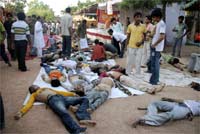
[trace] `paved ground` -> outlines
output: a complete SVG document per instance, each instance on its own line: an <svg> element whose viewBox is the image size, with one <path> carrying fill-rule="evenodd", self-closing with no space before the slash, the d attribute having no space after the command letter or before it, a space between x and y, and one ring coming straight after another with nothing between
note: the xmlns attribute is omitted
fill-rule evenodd
<svg viewBox="0 0 200 134"><path fill-rule="evenodd" d="M137 96L125 98L111 99L106 102L92 114L92 118L97 121L97 126L93 128L88 128L87 131L88 134L150 134L200 134L200 118L198 117L191 121L185 120L170 122L160 127L139 126L135 129L131 128L130 124L136 119L144 115L145 111L138 111L136 107L143 107L155 100L158 100L162 97L169 97L183 99L193 99L200 100L200 92L195 91L188 87L184 88L176 87L166 87L163 92L159 93L156 95L149 95ZM21 73L17 69L17 62L12 62L13 66L10 68L1 61L0 64L0 89L4 102L5 110L6 126L4 130L0 132L6 134L68 134L68 133L62 124L57 116L48 108L44 105L39 106L35 106L20 120L16 122L13 118L14 115L21 107L28 90L29 85L31 85L36 77L38 72L40 68L39 63L39 59L36 59L27 61L27 65L31 71ZM188 47L183 51L187 53L183 56L188 56L193 51L200 52L200 48L196 47ZM125 59L121 59L116 61L121 65L125 65ZM189 58L184 58L185 62Z"/></svg>

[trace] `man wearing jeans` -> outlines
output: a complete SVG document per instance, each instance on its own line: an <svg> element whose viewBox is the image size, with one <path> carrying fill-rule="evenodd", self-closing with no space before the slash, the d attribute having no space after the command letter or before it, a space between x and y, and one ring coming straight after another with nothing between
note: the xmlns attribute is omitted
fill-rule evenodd
<svg viewBox="0 0 200 134"><path fill-rule="evenodd" d="M156 23L157 23L155 27L155 33L152 40L151 49L151 53L150 57L151 63L151 72L152 74L150 80L150 84L155 85L157 85L159 81L159 74L160 66L159 61L161 54L160 56L160 52L162 52L164 48L164 43L166 28L166 26L163 20L161 19L162 17L161 9L159 8L157 8L153 10L151 14L152 18L152 20Z"/></svg>
<svg viewBox="0 0 200 134"><path fill-rule="evenodd" d="M184 21L184 16L179 16L178 19L178 24L174 27L172 31L176 33L175 38L175 42L173 47L172 54L173 56L177 56L175 54L176 54L176 48L178 52L177 53L178 58L179 57L181 57L181 50L183 37L189 32L187 26L183 21ZM184 30L186 30L185 34L184 31Z"/></svg>
<svg viewBox="0 0 200 134"><path fill-rule="evenodd" d="M70 57L71 53L71 44L72 28L72 17L70 13L71 11L71 10L68 6L65 11L66 11L65 15L61 18L61 32L63 40L62 44L63 42L62 48L63 56L66 57L64 56Z"/></svg>
<svg viewBox="0 0 200 134"><path fill-rule="evenodd" d="M40 88L40 87L36 85L33 85L29 87L29 90L31 94L30 98L26 105L22 107L22 109L14 116L15 120L19 120L24 114L28 112L28 110L32 107L34 102L36 101L41 102L48 104L51 109L60 117L67 130L72 134L80 134L78 133L83 132L87 129L79 126L73 119L70 115L67 109L68 109L70 105L80 105L78 109L75 114L80 124L85 125L92 125L92 126L96 125L96 122L92 121L90 115L87 111L87 110L89 107L89 103L88 99L79 97L69 97L72 96L76 96L76 94L71 92L68 92L56 91L52 89L48 88Z"/></svg>
<svg viewBox="0 0 200 134"><path fill-rule="evenodd" d="M134 15L134 22L128 26L127 33L128 37L127 35L128 46L127 60L126 71L127 74L130 75L132 70L132 66L134 65L136 69L136 73L134 74L138 75L140 74L140 70L142 54L142 50L144 39L144 35L146 31L146 29L145 25L141 24L141 20L142 14L140 12L136 12Z"/></svg>

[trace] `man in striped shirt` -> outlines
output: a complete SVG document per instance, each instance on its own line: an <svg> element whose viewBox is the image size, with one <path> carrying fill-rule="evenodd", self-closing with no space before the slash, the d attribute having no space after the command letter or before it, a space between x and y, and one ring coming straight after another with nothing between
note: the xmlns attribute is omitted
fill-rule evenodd
<svg viewBox="0 0 200 134"><path fill-rule="evenodd" d="M27 71L27 68L25 63L25 59L27 47L28 41L29 41L30 46L31 44L30 37L30 33L28 24L25 21L26 16L25 15L23 12L20 12L17 14L18 20L12 24L12 30L11 28L12 37L13 47L15 47L17 60L18 60L18 69L23 72Z"/></svg>

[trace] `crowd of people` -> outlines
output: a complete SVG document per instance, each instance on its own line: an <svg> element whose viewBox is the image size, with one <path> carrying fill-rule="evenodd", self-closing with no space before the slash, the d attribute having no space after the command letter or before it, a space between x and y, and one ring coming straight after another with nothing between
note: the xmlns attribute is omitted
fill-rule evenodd
<svg viewBox="0 0 200 134"><path fill-rule="evenodd" d="M31 85L29 88L30 97L28 101L14 117L17 120L24 116L30 109L36 101L45 103L60 117L62 122L68 131L73 134L79 134L86 131L86 126L94 126L98 123L91 119L91 113L95 110L107 100L113 87L117 87L126 94L130 96L134 95L128 90L125 86L151 94L155 94L162 91L166 84L159 82L160 61L160 57L164 57L168 63L182 70L182 64L176 56L180 57L181 53L182 40L188 31L187 26L183 23L184 17L182 16L179 17L179 22L173 30L176 34L176 38L171 57L161 54L164 48L164 41L166 34L166 25L162 18L162 13L160 8L155 8L150 15L146 16L144 25L142 22L142 13L138 12L134 12L132 24L127 17L127 30L125 34L121 24L114 17L110 21L110 26L108 33L112 38L113 45L105 44L97 39L94 42L95 45L88 45L86 30L86 25L87 21L83 20L78 27L76 32L74 32L73 25L73 18L71 14L71 8L66 8L65 13L58 22L51 25L47 23L43 23L43 19L39 16L32 15L27 17L23 12L17 13L17 20L12 19L12 14L6 13L6 20L0 22L0 42L1 56L7 65L11 67L11 63L6 53L4 41L7 37L7 46L12 60L18 59L18 69L23 72L28 70L25 61L28 44L31 48L36 48L37 55L41 60L41 66L46 71L41 77L43 81L51 85L52 88L40 87L37 85ZM186 118L192 119L192 116L200 116L200 102L193 100L176 100L168 98L163 98L162 101L158 101L151 103L148 107L142 110L147 110L147 115L137 120L133 124L133 128L140 124L145 124L153 126L159 126L170 120L176 120ZM116 57L123 58L127 49L127 60L126 67L116 66L109 66L102 63L105 60ZM151 76L148 82L140 81L142 67L148 67ZM98 79L89 81L81 70L88 72L93 72L98 74ZM55 34L62 36L62 47L57 45L57 41L54 36ZM77 37L79 41L79 49L72 45L73 39ZM78 120L78 124L69 114L68 109L73 112ZM67 90L65 91L58 91L53 89L60 86ZM87 55L89 55L91 61L95 61L95 63L88 63ZM57 61L62 58L62 63L52 63L52 61ZM45 42L44 34L49 35ZM70 86L65 84L68 78ZM163 113L158 113L158 109L164 111ZM176 48L178 48L178 53L176 54ZM134 66L135 72L132 71Z"/></svg>

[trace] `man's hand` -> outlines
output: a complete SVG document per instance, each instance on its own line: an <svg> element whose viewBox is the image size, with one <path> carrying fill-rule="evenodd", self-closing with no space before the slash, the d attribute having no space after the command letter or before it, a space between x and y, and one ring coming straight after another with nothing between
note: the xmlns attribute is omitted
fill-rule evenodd
<svg viewBox="0 0 200 134"><path fill-rule="evenodd" d="M152 44L151 47L154 48L157 46L154 44Z"/></svg>
<svg viewBox="0 0 200 134"><path fill-rule="evenodd" d="M142 44L142 42L137 42L136 45L138 47L140 47Z"/></svg>
<svg viewBox="0 0 200 134"><path fill-rule="evenodd" d="M19 120L22 116L22 113L21 112L17 112L15 116L14 117L15 120Z"/></svg>

